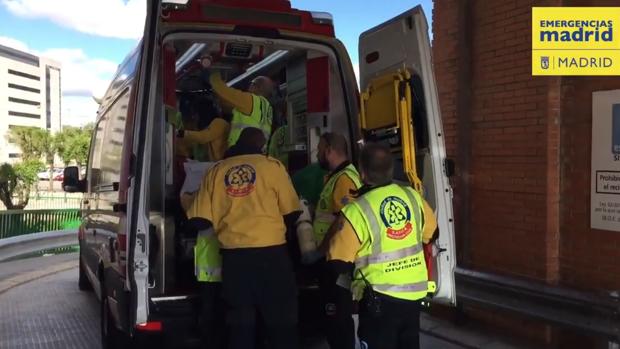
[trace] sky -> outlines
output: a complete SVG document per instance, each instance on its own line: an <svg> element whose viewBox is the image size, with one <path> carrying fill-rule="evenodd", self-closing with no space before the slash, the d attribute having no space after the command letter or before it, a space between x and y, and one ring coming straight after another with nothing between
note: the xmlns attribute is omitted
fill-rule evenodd
<svg viewBox="0 0 620 349"><path fill-rule="evenodd" d="M136 45L142 33L144 24L145 0L0 0L0 44L22 50L53 59L61 63L63 99L62 104L62 124L78 126L94 121L97 108L92 96L101 97L120 62ZM421 3L430 23L432 12L432 0L399 0L365 1L362 6L358 0L291 0L293 7L305 10L330 12L334 18L337 37L344 42L353 62L357 62L357 38L363 31L381 23Z"/></svg>

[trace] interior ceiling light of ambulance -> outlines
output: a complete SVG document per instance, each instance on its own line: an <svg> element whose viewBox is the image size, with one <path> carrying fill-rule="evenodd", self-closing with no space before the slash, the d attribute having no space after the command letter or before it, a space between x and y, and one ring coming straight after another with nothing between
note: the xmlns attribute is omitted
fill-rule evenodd
<svg viewBox="0 0 620 349"><path fill-rule="evenodd" d="M189 0L162 0L162 4L166 4L181 5L187 5L189 2Z"/></svg>
<svg viewBox="0 0 620 349"><path fill-rule="evenodd" d="M184 53L179 58L176 62L175 67L175 72L178 73L190 62L195 59L195 58L206 46L206 44L202 43L200 44L194 44Z"/></svg>
<svg viewBox="0 0 620 349"><path fill-rule="evenodd" d="M232 86L250 76L254 73L267 66L274 63L283 58L289 53L285 50L278 50L266 57L266 58L247 69L246 72L233 79L228 82L228 86Z"/></svg>

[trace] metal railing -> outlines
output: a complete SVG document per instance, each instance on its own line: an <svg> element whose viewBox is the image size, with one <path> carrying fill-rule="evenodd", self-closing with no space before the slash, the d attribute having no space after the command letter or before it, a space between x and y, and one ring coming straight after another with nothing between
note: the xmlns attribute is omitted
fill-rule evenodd
<svg viewBox="0 0 620 349"><path fill-rule="evenodd" d="M55 193L47 192L45 193L32 193L29 200L28 205L23 209L28 210L36 210L59 209L79 209L82 198L82 193L74 193L70 194L64 193ZM6 210L5 205L0 201L0 211Z"/></svg>
<svg viewBox="0 0 620 349"><path fill-rule="evenodd" d="M80 222L80 209L67 209L51 210L47 210L14 210L0 211L0 239L34 233L57 230L70 229L78 229Z"/></svg>
<svg viewBox="0 0 620 349"><path fill-rule="evenodd" d="M42 251L48 251L63 252L72 251L78 248L78 242L76 230L72 229L71 230L49 231L23 235L0 239L0 262L18 258L30 257L34 255L40 255Z"/></svg>

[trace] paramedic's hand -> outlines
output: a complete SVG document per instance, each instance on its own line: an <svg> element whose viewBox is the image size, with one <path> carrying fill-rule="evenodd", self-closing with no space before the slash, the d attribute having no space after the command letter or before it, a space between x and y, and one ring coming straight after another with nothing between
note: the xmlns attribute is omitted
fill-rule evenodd
<svg viewBox="0 0 620 349"><path fill-rule="evenodd" d="M325 257L324 253L323 253L317 249L317 250L310 251L301 255L301 263L305 265L309 265L313 264L322 259Z"/></svg>
<svg viewBox="0 0 620 349"><path fill-rule="evenodd" d="M296 224L299 224L303 222L307 222L311 224L312 222L312 217L310 213L309 204L307 200L302 198L301 200L300 198L300 207L302 211L302 212L296 222Z"/></svg>
<svg viewBox="0 0 620 349"><path fill-rule="evenodd" d="M210 55L205 55L201 57L201 62L200 60L201 66L205 69L211 67L213 59L212 58Z"/></svg>

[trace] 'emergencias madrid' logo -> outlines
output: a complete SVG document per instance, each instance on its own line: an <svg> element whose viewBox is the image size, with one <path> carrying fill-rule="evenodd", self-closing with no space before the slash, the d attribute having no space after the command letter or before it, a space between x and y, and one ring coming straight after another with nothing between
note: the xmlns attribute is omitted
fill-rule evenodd
<svg viewBox="0 0 620 349"><path fill-rule="evenodd" d="M603 8L593 7L534 7L532 11L532 75L620 75L620 7L607 7Z"/></svg>

